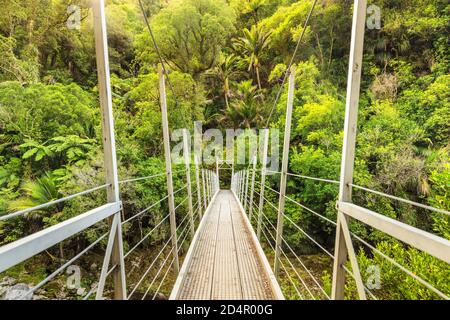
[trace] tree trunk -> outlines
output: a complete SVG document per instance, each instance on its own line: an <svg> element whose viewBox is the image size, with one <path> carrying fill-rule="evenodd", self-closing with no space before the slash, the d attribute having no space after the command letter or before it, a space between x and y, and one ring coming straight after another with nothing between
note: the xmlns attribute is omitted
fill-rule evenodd
<svg viewBox="0 0 450 320"><path fill-rule="evenodd" d="M226 107L228 110L229 106L228 97L228 92L226 91L224 91L224 95Z"/></svg>
<svg viewBox="0 0 450 320"><path fill-rule="evenodd" d="M59 245L59 249L60 259L63 260L64 260L64 253L63 242L60 242Z"/></svg>
<svg viewBox="0 0 450 320"><path fill-rule="evenodd" d="M262 89L261 84L259 72L259 67L257 66L255 66L255 69L257 78L257 82L259 90L261 90Z"/></svg>

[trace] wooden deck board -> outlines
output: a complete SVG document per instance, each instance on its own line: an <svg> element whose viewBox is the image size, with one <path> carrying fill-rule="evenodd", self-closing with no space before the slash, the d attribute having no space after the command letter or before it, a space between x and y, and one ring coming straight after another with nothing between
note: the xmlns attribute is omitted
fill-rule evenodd
<svg viewBox="0 0 450 320"><path fill-rule="evenodd" d="M274 294L270 288L269 279L259 258L242 213L236 200L231 191L221 190L218 194L208 214L205 218L205 222L199 233L199 237L194 246L189 264L178 292L177 299L218 299L222 300L241 299L275 299Z"/></svg>

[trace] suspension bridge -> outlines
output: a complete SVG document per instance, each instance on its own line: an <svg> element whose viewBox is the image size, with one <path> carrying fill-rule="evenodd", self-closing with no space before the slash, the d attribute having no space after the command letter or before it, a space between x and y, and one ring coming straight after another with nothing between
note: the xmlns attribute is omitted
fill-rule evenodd
<svg viewBox="0 0 450 320"><path fill-rule="evenodd" d="M165 86L166 71L162 66L159 75L159 86L166 171L158 174L119 180L117 167L108 56L106 24L103 0L94 0L93 4L95 39L99 86L106 179L105 184L34 207L0 216L0 221L16 219L29 213L102 190L106 191L107 203L57 224L0 247L0 272L7 270L84 231L106 221L109 230L24 293L21 298L28 299L36 292L58 277L72 264L105 241L106 247L98 279L82 299L158 299L163 286L171 285L170 299L284 299L286 291L293 292L298 299L344 299L346 283L354 281L357 296L361 299L378 299L362 279L354 246L355 241L397 268L442 299L449 299L448 295L430 282L422 275L418 275L350 230L349 223L353 220L366 225L446 263L450 264L450 241L353 203L352 190L356 189L444 215L450 215L447 211L354 184L353 173L366 7L366 0L355 0L351 40L341 173L339 180L305 176L289 172L290 135L295 86L295 72L288 70L288 97L286 106L282 162L280 172L267 170L269 133L267 129L260 130L259 137L263 147L260 157L253 156L250 163L244 166L217 158L214 166L203 165L197 154L190 155L191 143L188 131L183 130L183 146L184 166L176 171L172 167ZM286 194L287 179L298 179L333 185L338 189L337 220L333 221ZM141 211L123 217L120 189L123 185L146 181L165 177L167 194ZM297 230L332 262L332 289L328 291L319 277L294 249L295 245L283 235L285 226ZM284 212L287 203L300 212L307 212L336 230L334 253ZM147 233L141 235L140 240L125 252L123 237L134 230L131 226L165 202L168 209ZM150 253L143 267L134 267L131 260L137 249L163 227L170 229L170 235ZM231 181L228 187L221 179L223 170L231 170ZM185 178L183 187L174 188L173 175ZM277 177L279 182L275 188L267 179L268 175ZM189 249L185 253L182 247L189 243ZM141 273L131 279L130 273Z"/></svg>

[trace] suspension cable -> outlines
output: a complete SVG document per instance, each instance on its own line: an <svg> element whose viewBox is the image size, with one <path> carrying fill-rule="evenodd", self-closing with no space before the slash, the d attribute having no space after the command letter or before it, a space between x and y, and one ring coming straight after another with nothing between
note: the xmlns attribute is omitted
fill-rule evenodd
<svg viewBox="0 0 450 320"><path fill-rule="evenodd" d="M303 279L298 273L297 271L283 250L281 250L282 253L289 263L292 269L293 269L300 281L302 283L306 290L313 299L315 300L315 298L314 296L308 287L306 283ZM275 238L267 227L267 225L263 222L262 221L263 226L271 237L274 242L276 242L276 240ZM281 259L278 260L281 262Z"/></svg>
<svg viewBox="0 0 450 320"><path fill-rule="evenodd" d="M59 274L65 269L71 265L83 255L86 253L96 245L108 235L108 231L98 238L92 243L72 258L62 265L56 270L48 276L45 278L35 286L29 290L23 295L18 299L23 299L32 293L39 289Z"/></svg>
<svg viewBox="0 0 450 320"><path fill-rule="evenodd" d="M148 288L144 294L141 300L144 300L148 293L150 289L153 285L155 281L158 277L168 260L172 253L174 248L172 247L168 253L166 257L161 265L152 281L148 287ZM172 258L172 262L174 259L175 258Z"/></svg>
<svg viewBox="0 0 450 320"><path fill-rule="evenodd" d="M156 296L159 292L159 291L167 276L174 262L174 257L171 262L167 268L164 275L163 276L158 287L155 292L153 296L152 295L152 300L154 300Z"/></svg>
<svg viewBox="0 0 450 320"><path fill-rule="evenodd" d="M304 298L302 294L301 294L294 281L290 275L287 271L285 266L284 265L280 259L281 266L283 269L288 278L301 300L304 300ZM266 239L268 244L273 251L275 251L274 247L273 247L268 238L265 231L264 232L264 228L261 228L261 230L263 234Z"/></svg>
<svg viewBox="0 0 450 320"><path fill-rule="evenodd" d="M334 259L334 256L326 249L321 245L312 237L307 233L299 226L294 222L292 221L290 217L289 217L285 214L282 215L294 226L299 230L313 242L323 251L329 256L333 259Z"/></svg>
<svg viewBox="0 0 450 320"><path fill-rule="evenodd" d="M173 87L166 67L160 50L158 46L151 27L146 13L143 4L141 0L137 0L139 1L140 8L148 31L151 37L152 42L157 54L162 67L163 71L166 76L169 86L174 98L176 106L179 106L178 101Z"/></svg>
<svg viewBox="0 0 450 320"><path fill-rule="evenodd" d="M306 19L303 27L302 32L297 42L296 46L289 63L283 78L282 81L281 85L278 91L271 110L266 123L266 127L268 127L272 114L275 109L281 94L282 90L290 71L291 66L292 66L298 50L305 34L307 26L311 17L317 2L317 0L314 0L314 1Z"/></svg>
<svg viewBox="0 0 450 320"><path fill-rule="evenodd" d="M147 176L134 178L131 178L119 181L119 184L121 184L138 181L143 180L145 180L166 175L165 171L164 173L155 174ZM181 169L183 170L178 170L173 172L173 174L178 173L184 172L187 170L185 169Z"/></svg>
<svg viewBox="0 0 450 320"><path fill-rule="evenodd" d="M0 221L8 220L9 219L18 216L26 214L30 212L42 209L65 201L73 199L73 198L88 194L98 190L104 189L110 186L111 184L109 183L107 184L102 185L86 190L82 191L78 193L74 194L55 200L51 201L29 208L28 208L21 210L8 214L1 216L0 217Z"/></svg>
<svg viewBox="0 0 450 320"><path fill-rule="evenodd" d="M409 200L395 196L391 195L378 191L367 188L353 184L348 184L351 186L357 189L359 189L375 194L389 198L395 200L409 204L418 207L432 211L450 216L450 212L446 210L433 207Z"/></svg>

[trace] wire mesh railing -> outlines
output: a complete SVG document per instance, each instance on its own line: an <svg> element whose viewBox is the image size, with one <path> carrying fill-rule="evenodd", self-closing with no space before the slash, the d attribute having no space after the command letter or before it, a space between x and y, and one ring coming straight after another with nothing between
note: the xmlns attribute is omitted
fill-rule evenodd
<svg viewBox="0 0 450 320"><path fill-rule="evenodd" d="M97 234L103 228L109 228L104 219L121 210L123 217L120 225L124 227L122 230L125 237L129 234L135 235L141 233L141 237L137 239L123 255L123 262L126 270L127 286L131 290L126 298L132 299L144 282L148 286L142 297L144 300L152 288L156 290L150 294L154 299L160 292L174 263L175 258L169 259L170 254L175 250L171 244L172 236L164 237L163 229L168 229L170 214L161 215L159 211L167 209L165 203L169 198L168 194L135 213L125 212L121 203L110 203L74 217L21 239L0 247L0 271L4 271L37 255L53 246L93 227ZM208 205L217 189L218 180L213 171L202 169L206 177L204 181L196 181L201 188L194 188L195 192L188 192L188 183L184 183L181 187L173 191L172 195L176 201L175 212L177 216L176 220L177 254L182 254L183 248L192 238L192 227L198 224L201 218L204 204ZM64 260L61 265L23 293L20 299L28 299L39 290L44 288L59 276L63 275L65 271L83 257L89 254L99 254L109 236L110 231L102 232L84 248L69 258ZM161 248L145 270L142 276L135 282L129 281L130 271L137 269L133 267L133 254L147 242L152 243L162 237L166 239L162 243ZM108 188L112 184L105 184L33 207L14 212L0 217L1 221L18 218L34 211L38 211L60 203L91 194L96 191ZM144 186L153 179L166 176L166 172L139 177L126 179L118 181L118 186L133 183L140 183ZM99 283L94 281L82 299L86 300L98 295ZM156 265L160 268L166 264L170 264L166 271L158 270L149 285L144 281L152 269L156 269ZM33 246L33 237L37 241L51 239L51 243L41 248L28 249ZM133 226L141 226L144 217L148 231L138 232ZM109 267L105 275L105 279L109 277L119 265L115 264ZM173 171L172 173L186 176L187 169ZM156 261L163 258L166 263L161 264ZM188 203L193 201L192 210ZM69 233L65 228L72 227ZM107 283L107 287L115 284ZM197 179L194 173L193 181ZM206 192L202 194L203 186ZM197 199L192 201L189 197ZM158 229L161 234L157 236ZM77 228L72 228L75 223ZM156 282L157 288L153 288ZM160 280L156 278L160 275Z"/></svg>
<svg viewBox="0 0 450 320"><path fill-rule="evenodd" d="M253 169L245 168L246 172L236 171L232 178L232 188L245 208L252 224L260 235L260 241L268 246L271 251L267 253L272 257L276 252L275 248L277 228L277 220L276 215L280 208L274 203L281 197L281 192L272 187L270 180L264 180L264 187L258 183L254 184L254 188L246 194L245 189L247 185L246 180ZM284 288L285 292L292 290L299 299L332 299L329 284L325 287L325 283L319 279L319 275L309 268L295 248L298 243L294 244L290 243L288 238L281 234L282 247L280 256L273 259L279 259L282 274L278 276L279 281L284 279L290 284L290 288ZM321 213L303 204L292 196L284 194L282 195L290 205L282 214L287 226L299 232L303 238L311 242L332 263L336 256L327 248L327 244L320 243L308 230L296 223L288 213L297 211L309 213L335 228L337 223ZM422 274L418 274L408 267L382 251L376 247L376 243L371 244L369 240L364 239L353 231L350 231L351 237L361 244L360 250L366 249L371 251L373 255L377 255L413 279L419 284L436 295L436 297L448 300L450 295L438 287L436 283L432 283ZM445 215L448 215L448 211L435 208L431 209L425 205L352 184L353 187L398 201L402 202ZM291 173L286 173L288 177L304 179L321 183L339 185L339 181ZM363 288L371 299L376 299L384 297L382 290L377 290L377 295L364 283ZM355 275L349 266L343 265L345 272L356 282ZM263 173L277 174L283 173L275 171L260 172L259 183ZM265 193L270 192L272 200L268 199L269 195L260 193L262 189ZM274 214L275 218L267 216L270 211ZM448 245L445 239L441 239L444 244ZM251 211L255 211L254 216L250 216Z"/></svg>

